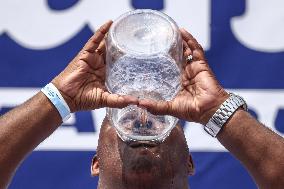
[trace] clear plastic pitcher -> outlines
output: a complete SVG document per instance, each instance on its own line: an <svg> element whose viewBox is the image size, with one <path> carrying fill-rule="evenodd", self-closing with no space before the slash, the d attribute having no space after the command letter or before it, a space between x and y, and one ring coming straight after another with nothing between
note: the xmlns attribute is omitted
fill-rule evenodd
<svg viewBox="0 0 284 189"><path fill-rule="evenodd" d="M182 53L182 41L177 24L168 16L163 13L157 11L145 10L137 10L126 13L121 16L115 21L111 27L107 38L106 71L106 86L109 92L124 95L132 95L141 98L145 98L157 100L170 100L174 98L180 89ZM171 116L159 116L153 115L145 110L136 106L131 105L122 109L107 108L108 116L112 124L116 129L118 134L124 141L133 140L142 140L163 141L169 134L172 129L177 123L178 119Z"/></svg>

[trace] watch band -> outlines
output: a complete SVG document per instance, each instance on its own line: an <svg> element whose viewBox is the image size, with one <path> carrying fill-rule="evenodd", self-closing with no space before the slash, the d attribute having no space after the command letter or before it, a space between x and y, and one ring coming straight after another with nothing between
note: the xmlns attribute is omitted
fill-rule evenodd
<svg viewBox="0 0 284 189"><path fill-rule="evenodd" d="M223 102L219 108L209 120L208 123L204 126L204 130L212 136L212 137L216 137L217 135L220 131L223 126L238 108L242 106L245 111L247 111L247 105L244 99L241 97L232 93L230 93L229 92L230 96L224 103Z"/></svg>

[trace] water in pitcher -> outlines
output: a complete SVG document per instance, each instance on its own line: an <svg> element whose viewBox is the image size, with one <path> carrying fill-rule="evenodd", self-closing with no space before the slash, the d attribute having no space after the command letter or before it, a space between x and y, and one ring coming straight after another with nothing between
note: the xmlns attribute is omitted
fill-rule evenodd
<svg viewBox="0 0 284 189"><path fill-rule="evenodd" d="M181 37L176 23L169 17L161 12L150 10L136 10L125 14L118 18L113 24L109 31L107 42L107 53L106 60L107 64L106 77L106 87L112 93L124 95L132 95L141 98L146 98L156 100L172 100L179 91L181 75L180 66L182 59L182 46ZM178 119L174 117L165 115L157 116L152 114L147 111L136 106L129 106L122 109L109 108L108 113L110 120L120 136L124 140L162 140L168 135L170 130L174 127Z"/></svg>
<svg viewBox="0 0 284 189"><path fill-rule="evenodd" d="M107 85L113 93L122 94L130 94L136 96L140 98L151 98L155 100L171 100L175 96L179 89L180 83L180 70L176 63L171 58L163 56L159 56L152 58L147 58L147 59L128 56L126 55L117 60L112 69L108 72Z"/></svg>
<svg viewBox="0 0 284 189"><path fill-rule="evenodd" d="M107 85L112 87L112 91L117 94L125 95L126 94L135 96L139 98L146 98L156 100L171 100L179 90L180 84L180 70L176 63L170 58L162 56L147 59L124 56L118 60L110 72L107 79ZM113 123L118 128L118 132L130 137L131 138L135 137L140 140L147 140L160 135L165 136L171 128L167 127L176 123L177 119L171 116L159 116L153 115L145 110L136 106L129 106L122 109L113 109L111 113L113 117Z"/></svg>

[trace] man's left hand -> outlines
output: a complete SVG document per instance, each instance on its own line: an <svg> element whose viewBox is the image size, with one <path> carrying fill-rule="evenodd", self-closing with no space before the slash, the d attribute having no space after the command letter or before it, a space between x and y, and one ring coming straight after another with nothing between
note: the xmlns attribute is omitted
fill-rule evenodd
<svg viewBox="0 0 284 189"><path fill-rule="evenodd" d="M106 52L105 41L104 39L113 21L109 21L100 27L97 31L88 41L83 48L79 53L63 71L57 77L53 79L52 83L56 86L64 98L70 108L71 112L82 110L90 110L99 108L104 107L109 107L122 108L130 104L136 104L139 102L136 98L129 96L122 96L115 94L111 94L106 90L105 83L105 72L106 68L105 63L105 56Z"/></svg>

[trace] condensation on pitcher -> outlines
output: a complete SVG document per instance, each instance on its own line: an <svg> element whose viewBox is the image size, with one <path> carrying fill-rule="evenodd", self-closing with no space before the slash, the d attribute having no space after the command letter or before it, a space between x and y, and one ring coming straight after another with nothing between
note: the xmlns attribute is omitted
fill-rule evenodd
<svg viewBox="0 0 284 189"><path fill-rule="evenodd" d="M180 85L180 70L178 66L174 62L174 61L166 57L161 56L151 60L145 59L139 59L127 56L123 56L115 64L112 69L107 79L110 86L112 85L111 92L121 94L129 94L132 92L134 96L135 90L141 97L141 91L145 91L144 92L145 97L154 99L159 100L168 100L173 98L176 94ZM155 96L155 94L159 94L159 96ZM152 92L155 91L155 93Z"/></svg>

